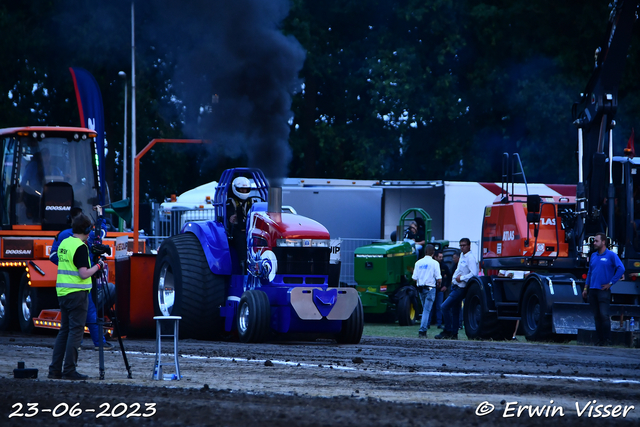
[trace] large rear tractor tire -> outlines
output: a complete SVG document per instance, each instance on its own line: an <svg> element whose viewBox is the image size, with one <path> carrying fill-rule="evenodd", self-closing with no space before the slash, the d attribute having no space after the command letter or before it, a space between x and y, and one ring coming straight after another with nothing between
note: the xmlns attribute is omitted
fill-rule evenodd
<svg viewBox="0 0 640 427"><path fill-rule="evenodd" d="M499 326L496 314L489 312L486 296L477 282L472 282L465 297L464 304L464 313L463 315L465 330L468 339L503 339Z"/></svg>
<svg viewBox="0 0 640 427"><path fill-rule="evenodd" d="M448 267L451 271L452 275L454 272L453 268L452 270L453 264L453 257L454 253L459 255L461 253L460 249L456 248L446 247L448 248L443 249L443 261Z"/></svg>
<svg viewBox="0 0 640 427"><path fill-rule="evenodd" d="M179 333L181 337L209 340L219 338L222 332L223 324L220 314L220 307L225 303L226 277L213 274L210 270L200 242L193 233L184 233L172 237L164 241L159 250L154 272L153 291L154 310L156 315L163 315L182 316Z"/></svg>
<svg viewBox="0 0 640 427"><path fill-rule="evenodd" d="M10 279L8 273L2 272L0 275L0 331L8 330L10 327L10 317L12 313L11 307L10 292Z"/></svg>
<svg viewBox="0 0 640 427"><path fill-rule="evenodd" d="M524 334L528 341L545 341L549 339L552 333L550 316L545 314L544 309L545 303L543 291L537 283L531 283L525 291L522 303L522 318L521 322Z"/></svg>
<svg viewBox="0 0 640 427"><path fill-rule="evenodd" d="M238 311L236 319L236 324L240 341L246 343L259 343L267 341L270 335L271 330L270 325L271 318L270 311L270 303L267 294L260 290L250 290L243 293L238 306Z"/></svg>
<svg viewBox="0 0 640 427"><path fill-rule="evenodd" d="M46 309L54 309L58 308L58 303L56 294L54 288L44 288L30 287L29 280L25 273L21 279L19 290L19 308L18 319L20 328L23 333L32 334L35 328L32 318L37 318L40 314L41 310Z"/></svg>
<svg viewBox="0 0 640 427"><path fill-rule="evenodd" d="M360 341L363 333L364 323L363 307L359 297L358 302L350 317L342 322L342 330L337 334L335 336L336 341L340 344L358 344Z"/></svg>
<svg viewBox="0 0 640 427"><path fill-rule="evenodd" d="M398 322L400 326L411 326L415 324L418 316L418 312L421 308L421 306L418 302L418 297L410 293L406 293L399 299L397 307L397 312Z"/></svg>

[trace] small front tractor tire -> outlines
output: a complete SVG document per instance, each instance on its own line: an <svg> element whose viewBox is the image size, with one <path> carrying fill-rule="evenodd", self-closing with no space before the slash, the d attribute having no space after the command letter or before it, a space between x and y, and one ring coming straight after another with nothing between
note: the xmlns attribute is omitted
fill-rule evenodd
<svg viewBox="0 0 640 427"><path fill-rule="evenodd" d="M417 304L417 296L411 293L406 293L399 298L397 308L397 312L398 322L400 326L411 326L415 324L418 315L418 311L419 304Z"/></svg>
<svg viewBox="0 0 640 427"><path fill-rule="evenodd" d="M270 303L267 294L260 290L250 290L243 293L238 306L238 311L236 319L239 341L246 343L259 343L267 341L270 335L271 330L270 325L271 318L270 311Z"/></svg>
<svg viewBox="0 0 640 427"><path fill-rule="evenodd" d="M362 303L358 297L358 303L354 310L348 319L342 321L342 330L337 334L335 336L336 341L340 344L358 344L360 341L363 333L364 323L364 317Z"/></svg>

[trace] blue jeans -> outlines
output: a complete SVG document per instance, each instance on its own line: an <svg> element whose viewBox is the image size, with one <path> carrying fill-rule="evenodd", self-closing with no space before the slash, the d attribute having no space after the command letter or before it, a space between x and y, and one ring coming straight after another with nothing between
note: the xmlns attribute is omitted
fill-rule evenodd
<svg viewBox="0 0 640 427"><path fill-rule="evenodd" d="M443 292L437 291L434 303L435 313L432 313L431 320L431 324L435 323L439 326L443 324L442 305L444 298Z"/></svg>
<svg viewBox="0 0 640 427"><path fill-rule="evenodd" d="M97 308L93 301L92 295L89 293L89 301L87 314L86 325L89 330L94 346L99 346L99 327L97 323ZM115 285L109 282L107 293L103 289L99 289L97 294L98 304L100 306L104 306L105 310L115 303ZM103 335L103 342L107 341Z"/></svg>
<svg viewBox="0 0 640 427"><path fill-rule="evenodd" d="M434 287L429 288L429 287L424 286L418 288L418 290L423 309L422 317L419 332L426 332L429 326L431 310L436 296L436 291Z"/></svg>
<svg viewBox="0 0 640 427"><path fill-rule="evenodd" d="M466 288L461 288L454 285L447 299L442 303L442 308L445 324L444 331L454 334L458 333L460 322L461 304L464 298L466 292Z"/></svg>
<svg viewBox="0 0 640 427"><path fill-rule="evenodd" d="M99 327L97 323L97 310L92 297L89 293L88 311L87 312L86 325L89 330L91 338L95 347L99 345Z"/></svg>

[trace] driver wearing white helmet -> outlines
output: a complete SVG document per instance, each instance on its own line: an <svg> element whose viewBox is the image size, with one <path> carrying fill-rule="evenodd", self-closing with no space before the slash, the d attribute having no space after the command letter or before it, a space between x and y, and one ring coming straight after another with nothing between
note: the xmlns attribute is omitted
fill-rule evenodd
<svg viewBox="0 0 640 427"><path fill-rule="evenodd" d="M229 234L233 242L241 262L246 260L246 225L247 215L254 201L250 196L251 188L251 183L248 178L240 176L235 178L232 183L232 192L227 199L226 206Z"/></svg>

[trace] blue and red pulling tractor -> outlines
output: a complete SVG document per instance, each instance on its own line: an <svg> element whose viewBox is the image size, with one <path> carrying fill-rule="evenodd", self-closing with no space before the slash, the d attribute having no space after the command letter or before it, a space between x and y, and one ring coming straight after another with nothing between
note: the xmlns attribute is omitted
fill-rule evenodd
<svg viewBox="0 0 640 427"><path fill-rule="evenodd" d="M293 334L307 338L332 336L338 343L358 344L363 333L363 312L358 293L353 287L329 287L330 237L326 228L314 220L299 215L282 212L282 188L270 187L259 169L237 168L224 171L214 195L215 221L186 223L179 234L164 241L159 250L155 265L153 289L154 293L154 310L157 315L180 315L183 319L180 323L180 336L202 339L214 339L237 334L240 341L255 343ZM247 214L246 229L246 262L238 256L238 242L230 242L231 230L227 218L227 200L232 188L232 181L239 176L244 176L251 181L251 196L254 202Z"/></svg>

